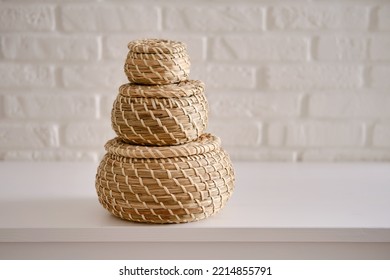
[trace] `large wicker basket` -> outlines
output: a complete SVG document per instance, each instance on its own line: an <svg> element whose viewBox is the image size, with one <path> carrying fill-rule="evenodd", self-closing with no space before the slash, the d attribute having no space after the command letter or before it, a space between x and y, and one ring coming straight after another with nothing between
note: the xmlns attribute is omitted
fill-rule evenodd
<svg viewBox="0 0 390 280"><path fill-rule="evenodd" d="M151 39L132 41L128 44L129 52L124 66L125 72L130 82L134 83L151 85L176 83L182 81L187 80L190 72L190 62L189 57L186 51L186 47L183 43L169 40Z"/></svg>
<svg viewBox="0 0 390 280"><path fill-rule="evenodd" d="M98 168L96 178L96 188L100 203L109 211L120 218L137 222L158 223L177 223L190 222L203 219L218 212L225 204L233 193L234 176L231 162L226 152L220 148L220 139L209 134L204 134L196 141L179 146L165 147L154 147L129 145L116 138L108 141L105 147L107 151Z"/></svg>
<svg viewBox="0 0 390 280"><path fill-rule="evenodd" d="M122 138L125 142L138 145L153 145L157 146L182 144L197 139L204 131L207 125L208 117L208 105L204 93L204 84L196 80L189 80L176 84L153 86L146 86L131 84L122 85L119 89L119 93L113 105L111 120L113 128L117 135Z"/></svg>

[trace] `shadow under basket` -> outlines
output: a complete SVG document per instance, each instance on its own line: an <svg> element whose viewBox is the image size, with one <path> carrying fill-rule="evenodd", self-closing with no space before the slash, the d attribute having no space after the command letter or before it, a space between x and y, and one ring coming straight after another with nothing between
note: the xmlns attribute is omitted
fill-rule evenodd
<svg viewBox="0 0 390 280"><path fill-rule="evenodd" d="M107 151L98 168L96 178L96 190L101 204L114 215L123 219L137 222L152 223L182 223L196 221L209 217L222 209L233 193L234 185L234 172L229 156L221 147L219 138L209 134L203 134L198 140L181 145L175 146L154 147L129 145L117 138L108 141L105 146Z"/></svg>

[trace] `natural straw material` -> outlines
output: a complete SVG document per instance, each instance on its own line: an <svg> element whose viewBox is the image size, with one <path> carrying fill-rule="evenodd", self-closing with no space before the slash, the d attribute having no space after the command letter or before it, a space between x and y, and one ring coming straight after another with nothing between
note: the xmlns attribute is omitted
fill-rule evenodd
<svg viewBox="0 0 390 280"><path fill-rule="evenodd" d="M207 125L208 115L208 105L204 93L204 84L196 80L189 80L176 84L153 86L146 86L131 84L122 85L119 89L119 93L113 105L112 114L112 126L117 135L122 138L125 142L138 145L153 145L157 146L182 144L197 139L204 131Z"/></svg>
<svg viewBox="0 0 390 280"><path fill-rule="evenodd" d="M99 165L96 177L96 188L100 203L113 214L123 219L139 222L156 223L179 223L196 221L207 217L219 211L225 204L232 194L234 182L234 176L231 162L226 152L221 149L219 138L208 134L204 134L196 141L179 146L167 147L153 147L129 145L116 138L109 141L105 146L107 153Z"/></svg>
<svg viewBox="0 0 390 280"><path fill-rule="evenodd" d="M187 80L190 70L190 64L189 57L186 51L186 47L183 43L169 40L151 39L132 41L128 44L129 52L124 66L125 72L130 82L134 83L151 85L176 83L182 81Z"/></svg>

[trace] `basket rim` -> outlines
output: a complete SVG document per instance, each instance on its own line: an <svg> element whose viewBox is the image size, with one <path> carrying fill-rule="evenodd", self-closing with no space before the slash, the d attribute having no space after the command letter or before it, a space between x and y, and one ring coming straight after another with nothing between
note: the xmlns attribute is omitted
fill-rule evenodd
<svg viewBox="0 0 390 280"><path fill-rule="evenodd" d="M177 41L165 39L151 38L136 40L128 42L128 49L132 52L136 53L155 54L174 54L186 51L186 46L184 43Z"/></svg>
<svg viewBox="0 0 390 280"><path fill-rule="evenodd" d="M110 140L105 144L105 148L108 154L129 158L151 158L155 159L162 158L183 157L204 154L219 149L221 145L221 141L220 138L209 133L204 133L194 141L179 145L171 146L150 146L134 145L126 143L119 136Z"/></svg>
<svg viewBox="0 0 390 280"><path fill-rule="evenodd" d="M148 98L176 98L189 97L198 94L203 93L205 86L203 82L198 80L187 80L172 84L156 85L144 85L132 83L128 83L124 84L119 87L119 92L120 96L127 98L145 97Z"/></svg>

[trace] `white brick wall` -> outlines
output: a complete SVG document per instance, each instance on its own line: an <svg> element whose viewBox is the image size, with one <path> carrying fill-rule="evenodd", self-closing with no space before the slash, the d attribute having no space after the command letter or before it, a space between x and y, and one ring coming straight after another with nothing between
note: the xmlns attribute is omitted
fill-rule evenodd
<svg viewBox="0 0 390 280"><path fill-rule="evenodd" d="M309 39L301 36L297 37L290 36L288 37L279 35L277 36L264 36L264 34L259 34L248 37L244 44L242 44L242 35L224 36L214 38L211 43L211 59L218 61L240 61L244 62L263 61L304 61L309 53Z"/></svg>
<svg viewBox="0 0 390 280"><path fill-rule="evenodd" d="M82 37L74 35L44 35L6 35L2 36L2 47L4 58L15 61L23 61L27 60L38 61L54 60L67 61L89 61L98 59L99 49L99 39L94 36L84 36Z"/></svg>
<svg viewBox="0 0 390 280"><path fill-rule="evenodd" d="M91 0L76 1L8 0L0 2L0 160L97 161L103 153L103 144L114 135L110 125L110 111L119 86L127 81L122 69L129 40L147 37L169 38L186 42L192 63L191 78L204 80L210 107L210 121L208 130L219 135L233 159L271 161L390 161L390 2L382 0L338 0L256 1L250 0L192 1L166 0L125 1Z"/></svg>
<svg viewBox="0 0 390 280"><path fill-rule="evenodd" d="M263 5L253 5L250 0L234 4L230 1L218 3L210 3L210 1L200 1L200 3L182 3L182 1L171 1L175 4L163 6L163 29L169 31L196 32L224 32L261 31L264 27L264 9Z"/></svg>
<svg viewBox="0 0 390 280"><path fill-rule="evenodd" d="M58 126L51 124L40 124L28 122L14 124L12 123L0 124L0 146L4 149L23 149L28 148L32 149L37 148L51 148L59 146L59 139Z"/></svg>
<svg viewBox="0 0 390 280"><path fill-rule="evenodd" d="M72 121L86 119L96 119L98 116L98 103L97 96L87 95L80 91L79 94L55 95L57 94L33 94L35 95L18 94L6 95L3 100L4 108L4 116L7 118L17 120L25 120L27 119L59 121L66 120Z"/></svg>
<svg viewBox="0 0 390 280"><path fill-rule="evenodd" d="M361 61L367 59L368 55L368 38L363 37L359 35L352 36L344 34L345 35L324 35L319 37L314 40L319 42L317 44L317 51L314 55L314 57L321 61L347 61L351 62L356 61ZM374 51L373 56L374 55L379 52ZM378 46L382 46L381 42ZM378 41L374 40L374 42Z"/></svg>
<svg viewBox="0 0 390 280"><path fill-rule="evenodd" d="M93 3L92 5L88 3L76 3L68 5L63 4L60 8L60 25L65 31L74 32L104 32L117 31L121 32L126 31L143 31L154 30L158 23L158 7L151 7L145 3L145 5L141 6L135 1L131 5L124 3Z"/></svg>
<svg viewBox="0 0 390 280"><path fill-rule="evenodd" d="M21 88L27 89L31 87L49 88L53 88L55 84L55 70L53 66L49 66L36 64L36 65L28 63L8 62L4 63L0 63L0 84L2 89L6 88L10 90Z"/></svg>
<svg viewBox="0 0 390 280"><path fill-rule="evenodd" d="M370 7L368 4L373 1L368 1L355 5L354 3L344 4L345 1L329 1L329 3L320 3L306 3L303 1L299 1L302 3L291 3L296 1L290 1L290 4L282 4L279 6L271 7L269 10L269 24L271 29L292 30L335 30L342 29L343 31L348 30L365 30L369 24L369 17Z"/></svg>
<svg viewBox="0 0 390 280"><path fill-rule="evenodd" d="M358 88L362 86L363 82L363 69L361 66L343 65L338 65L327 63L305 64L304 63L297 65L272 65L267 68L267 85L272 89L282 89L286 90L291 89L312 90L319 89Z"/></svg>
<svg viewBox="0 0 390 280"><path fill-rule="evenodd" d="M54 29L55 25L54 6L45 4L37 5L27 0L25 4L23 1L13 1L14 3L1 3L0 10L0 30L5 32L14 31L49 31Z"/></svg>

